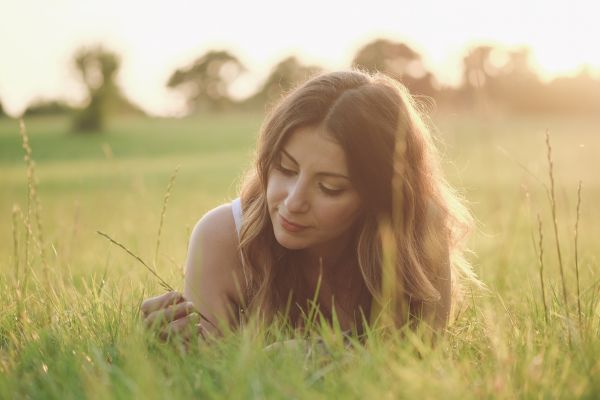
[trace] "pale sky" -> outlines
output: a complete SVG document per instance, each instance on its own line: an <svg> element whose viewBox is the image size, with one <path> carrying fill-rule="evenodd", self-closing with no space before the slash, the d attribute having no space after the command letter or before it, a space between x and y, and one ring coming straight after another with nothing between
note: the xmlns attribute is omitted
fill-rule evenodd
<svg viewBox="0 0 600 400"><path fill-rule="evenodd" d="M208 2L201 0L0 0L0 99L6 111L16 116L35 98L61 98L76 101L83 99L82 89L73 72L72 55L80 45L101 43L120 54L122 59L118 82L128 97L147 111L161 116L181 112L183 104L180 95L166 89L165 83L176 68L186 65L209 49L224 49L233 52L249 69L247 76L236 85L238 95L249 94L269 72L270 68L284 57L295 54L305 63L317 64L329 69L346 68L359 47L378 37L405 42L423 55L426 66L445 84L457 84L461 76L461 60L467 48L476 44L492 44L508 47L526 45L532 48L532 63L545 80L560 75L574 75L585 64L600 78L600 4L594 0L546 1L530 0L477 1L457 0L448 1L318 0L277 1L265 0L240 1L220 0Z"/></svg>

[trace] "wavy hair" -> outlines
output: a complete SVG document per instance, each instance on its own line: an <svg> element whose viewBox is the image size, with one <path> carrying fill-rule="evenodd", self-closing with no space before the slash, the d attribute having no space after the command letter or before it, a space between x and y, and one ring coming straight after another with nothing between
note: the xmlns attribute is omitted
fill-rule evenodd
<svg viewBox="0 0 600 400"><path fill-rule="evenodd" d="M452 303L458 299L462 280L477 280L463 257L462 243L471 225L470 214L444 179L439 166L438 153L417 104L402 84L380 73L372 74L357 70L319 74L293 90L272 108L261 127L254 164L242 183L240 196L243 210L243 222L240 233L240 247L244 271L243 295L248 311L259 313L269 321L277 314L287 314L294 324L298 325L303 305L289 308L302 302L302 284L296 268L290 267L299 262L295 252L284 248L276 242L267 205L266 192L269 173L287 139L300 127L322 126L345 151L351 180L362 201L362 214L354 230L355 265L362 279L355 296L367 296L372 309L384 303L386 246L392 246L394 279L402 291L401 299L411 310L409 314L398 311L397 323L402 324L425 316L418 312L441 300L438 281L441 268L450 268L452 279ZM389 227L393 240L385 245L384 225Z"/></svg>

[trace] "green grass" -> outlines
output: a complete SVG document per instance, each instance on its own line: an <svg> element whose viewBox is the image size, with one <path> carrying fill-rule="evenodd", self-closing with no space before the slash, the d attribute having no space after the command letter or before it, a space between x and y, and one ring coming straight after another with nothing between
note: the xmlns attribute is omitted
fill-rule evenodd
<svg viewBox="0 0 600 400"><path fill-rule="evenodd" d="M250 162L262 115L243 114L195 117L181 120L115 119L105 135L83 136L68 134L69 121L56 117L26 121L36 167L44 244L38 245L35 219L30 238L19 214L13 235L13 204L27 210L27 173L16 120L0 119L0 291L0 398L458 398L597 398L600 394L600 275L598 239L600 235L600 177L597 171L600 152L600 119L587 118L478 116L443 113L435 116L447 177L467 199L478 223L470 244L474 268L491 291L467 298L468 307L434 349L422 345L416 337L372 333L366 344L345 346L338 333L326 327L317 328L326 348L309 340L307 346L266 352L262 349L271 341L286 336L274 326L270 335L252 333L252 329L228 335L218 343L202 344L183 355L176 345L159 343L143 331L137 312L141 300L164 290L141 265L95 232L104 231L149 262L153 259L165 188L174 169L180 165L164 220L157 271L173 287L182 288L182 269L190 230L203 212L236 195L236 183ZM565 313L549 200L543 185L549 186L544 137L549 128L553 149L558 224L570 309ZM574 231L579 179L583 184L578 248L583 326L579 327L576 304ZM539 280L537 214L543 221L544 274L549 315L546 323Z"/></svg>

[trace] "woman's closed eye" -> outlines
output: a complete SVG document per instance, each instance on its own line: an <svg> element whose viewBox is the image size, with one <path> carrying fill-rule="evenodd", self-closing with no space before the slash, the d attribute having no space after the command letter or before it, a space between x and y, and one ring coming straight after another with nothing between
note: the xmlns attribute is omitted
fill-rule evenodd
<svg viewBox="0 0 600 400"><path fill-rule="evenodd" d="M284 167L282 164L278 164L276 167L277 169L285 175L290 176L296 174L296 171L292 169Z"/></svg>
<svg viewBox="0 0 600 400"><path fill-rule="evenodd" d="M319 189L325 194L332 197L342 194L346 190L343 188L332 187L319 181L318 185ZM280 171L283 175L288 176L293 176L297 174L297 171L291 168L289 168L280 163L276 165L276 169Z"/></svg>
<svg viewBox="0 0 600 400"><path fill-rule="evenodd" d="M319 187L322 192L329 196L337 196L341 194L346 190L342 188L335 188L329 187L323 183L319 183Z"/></svg>

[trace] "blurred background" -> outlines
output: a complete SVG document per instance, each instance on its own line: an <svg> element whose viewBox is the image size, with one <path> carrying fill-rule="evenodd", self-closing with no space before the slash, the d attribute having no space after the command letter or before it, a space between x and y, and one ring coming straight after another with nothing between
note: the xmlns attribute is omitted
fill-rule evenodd
<svg viewBox="0 0 600 400"><path fill-rule="evenodd" d="M419 1L321 2L310 0L300 4L270 1L239 2L159 1L36 0L4 1L0 15L0 99L5 113L11 116L56 113L106 108L118 113L142 113L154 116L179 116L196 112L252 108L259 109L312 72L357 66L384 71L402 81L414 94L433 97L440 107L461 108L477 105L494 110L527 113L598 113L600 105L600 55L596 41L600 35L594 2L587 0L478 2L459 0L451 2Z"/></svg>
<svg viewBox="0 0 600 400"><path fill-rule="evenodd" d="M600 35L594 1L561 1L368 1L238 2L86 0L3 1L0 13L0 213L6 221L17 207L27 221L31 201L17 117L24 116L35 162L35 180L41 202L48 250L85 270L100 262L95 256L110 247L94 233L99 229L114 233L140 251L154 244L166 184L174 168L181 165L168 210L161 264L181 266L190 229L204 211L236 196L237 184L251 161L256 136L267 109L286 92L315 72L357 67L384 72L404 83L419 100L439 141L448 178L464 196L479 223L473 246L480 259L474 261L482 278L499 285L510 280L501 266L532 262L531 233L538 213L549 219L545 188L548 174L545 132L551 135L565 233L572 231L577 183L584 181L582 217L595 218L594 210L585 206L600 198L597 158L600 153L600 51L596 42ZM13 258L11 227L5 223L0 234L0 252L7 263ZM528 268L509 268L511 274L525 274ZM106 256L106 264L125 261Z"/></svg>

